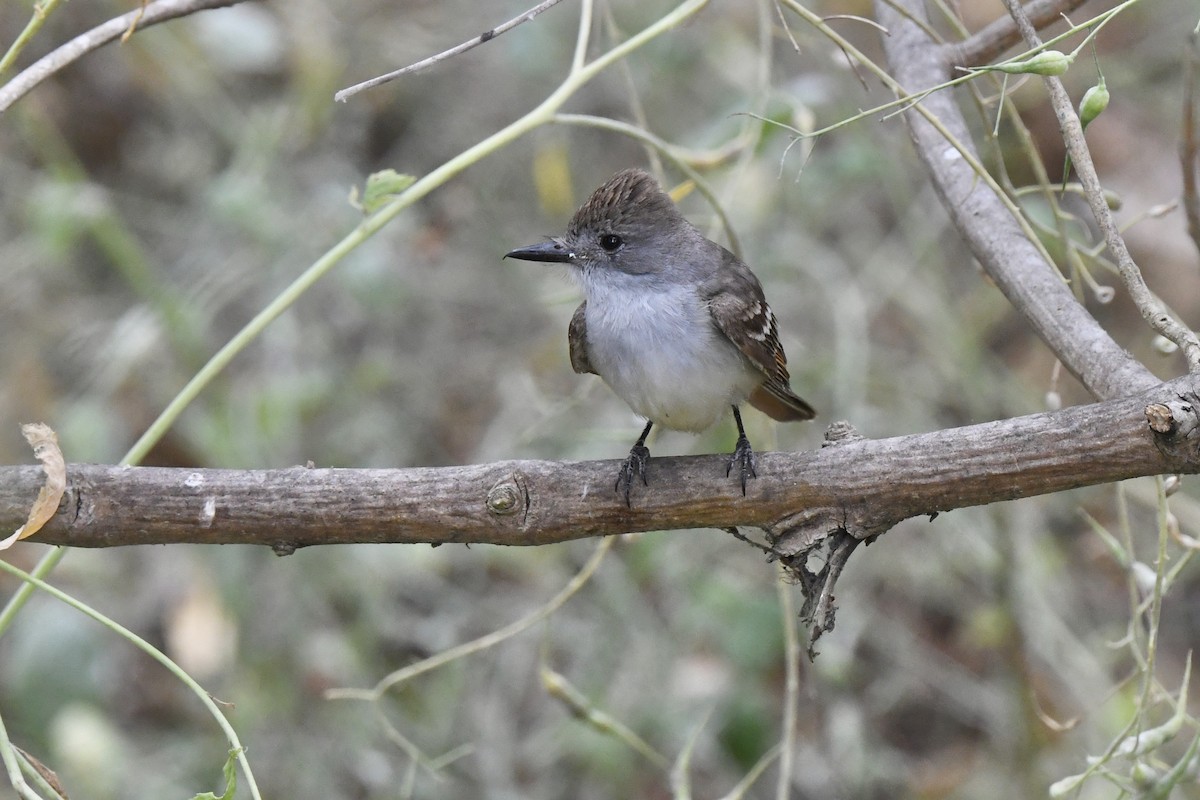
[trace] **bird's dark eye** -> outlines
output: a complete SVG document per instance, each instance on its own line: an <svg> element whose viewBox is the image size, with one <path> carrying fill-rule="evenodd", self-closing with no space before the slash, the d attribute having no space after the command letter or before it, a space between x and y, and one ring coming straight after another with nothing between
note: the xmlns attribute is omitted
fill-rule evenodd
<svg viewBox="0 0 1200 800"><path fill-rule="evenodd" d="M607 252L614 252L623 245L623 240L620 236L613 234L605 234L600 236L599 241L600 246Z"/></svg>

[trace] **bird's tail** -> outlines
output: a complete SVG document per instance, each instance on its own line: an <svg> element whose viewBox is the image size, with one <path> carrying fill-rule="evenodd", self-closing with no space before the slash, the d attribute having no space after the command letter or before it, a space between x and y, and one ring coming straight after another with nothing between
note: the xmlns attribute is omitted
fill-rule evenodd
<svg viewBox="0 0 1200 800"><path fill-rule="evenodd" d="M776 420L786 422L808 420L816 417L816 411L806 401L794 394L788 386L772 381L764 381L751 394L748 400L752 406Z"/></svg>

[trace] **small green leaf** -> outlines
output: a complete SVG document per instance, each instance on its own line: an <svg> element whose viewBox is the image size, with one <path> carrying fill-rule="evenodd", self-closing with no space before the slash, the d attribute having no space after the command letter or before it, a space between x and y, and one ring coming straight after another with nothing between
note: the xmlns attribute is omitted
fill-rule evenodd
<svg viewBox="0 0 1200 800"><path fill-rule="evenodd" d="M241 748L234 748L229 751L228 756L223 768L223 773L225 780L225 788L223 794L218 796L211 792L195 795L190 800L233 800L236 789L236 760L241 752Z"/></svg>
<svg viewBox="0 0 1200 800"><path fill-rule="evenodd" d="M411 175L398 173L390 168L373 174L368 177L360 201L358 187L352 187L349 200L351 205L366 214L371 214L378 210L398 196L415 182L416 178Z"/></svg>

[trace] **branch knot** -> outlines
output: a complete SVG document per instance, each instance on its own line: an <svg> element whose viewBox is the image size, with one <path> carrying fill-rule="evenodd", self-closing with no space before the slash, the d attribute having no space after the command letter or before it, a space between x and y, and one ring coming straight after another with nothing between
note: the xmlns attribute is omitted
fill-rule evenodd
<svg viewBox="0 0 1200 800"><path fill-rule="evenodd" d="M824 447L856 441L863 440L865 437L858 433L852 424L845 420L839 420L830 424L827 428L824 435L824 440L821 446Z"/></svg>
<svg viewBox="0 0 1200 800"><path fill-rule="evenodd" d="M1200 458L1200 397L1187 392L1165 402L1149 403L1144 410L1148 426L1152 433L1155 445L1164 455L1195 464Z"/></svg>
<svg viewBox="0 0 1200 800"><path fill-rule="evenodd" d="M529 505L529 498L525 478L518 472L514 472L494 484L488 492L486 500L486 507L491 514L497 516L507 516L526 511Z"/></svg>

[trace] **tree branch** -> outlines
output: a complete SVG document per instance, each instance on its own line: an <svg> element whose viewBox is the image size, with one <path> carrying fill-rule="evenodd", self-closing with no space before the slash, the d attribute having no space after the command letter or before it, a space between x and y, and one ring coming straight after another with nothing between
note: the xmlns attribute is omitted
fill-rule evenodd
<svg viewBox="0 0 1200 800"><path fill-rule="evenodd" d="M1039 335L1072 374L1098 399L1120 397L1158 384L1158 379L1108 335L1093 316L1077 301L1058 272L1046 263L998 198L948 145L945 137L917 112L904 114L917 151L946 210L978 261L1019 313L1026 317ZM955 48L936 45L913 19L925 20L923 5L915 0L896 0L895 7L882 0L876 4L879 19L891 33L883 42L895 78L912 95L944 82L950 74L950 58L958 53ZM970 147L970 131L950 92L936 92L922 99L921 106L936 117L958 141Z"/></svg>
<svg viewBox="0 0 1200 800"><path fill-rule="evenodd" d="M139 30L165 21L205 10L235 5L243 0L158 0L148 5L109 20L63 44L22 71L0 89L0 114L43 81L88 53L134 30Z"/></svg>
<svg viewBox="0 0 1200 800"><path fill-rule="evenodd" d="M1200 472L1197 384L1183 378L1134 397L948 430L879 440L853 439L812 452L762 454L745 498L725 475L724 456L654 458L648 488L635 495L632 511L612 489L618 461L568 462L514 461L449 468L212 470L69 465L67 491L56 517L31 541L83 547L178 543L263 544L285 554L301 546L357 542L541 544L634 531L748 525L766 528L780 556L806 552L837 530L861 539L881 534L905 518L1147 475ZM0 528L20 524L43 478L39 466L0 467Z"/></svg>

